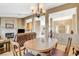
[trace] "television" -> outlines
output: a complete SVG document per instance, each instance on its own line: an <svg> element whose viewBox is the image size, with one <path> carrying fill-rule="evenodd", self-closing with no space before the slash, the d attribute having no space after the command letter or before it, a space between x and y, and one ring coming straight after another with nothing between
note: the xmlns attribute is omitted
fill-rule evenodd
<svg viewBox="0 0 79 59"><path fill-rule="evenodd" d="M18 29L18 33L25 33L25 29Z"/></svg>

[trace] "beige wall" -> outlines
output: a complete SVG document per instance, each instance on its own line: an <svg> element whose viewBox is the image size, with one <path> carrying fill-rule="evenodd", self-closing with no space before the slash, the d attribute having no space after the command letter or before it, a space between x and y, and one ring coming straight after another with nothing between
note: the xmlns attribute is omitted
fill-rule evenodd
<svg viewBox="0 0 79 59"><path fill-rule="evenodd" d="M32 31L32 22L28 23L25 24L26 29L29 29L27 30Z"/></svg>
<svg viewBox="0 0 79 59"><path fill-rule="evenodd" d="M40 21L36 21L35 24L35 32L37 33L37 37L41 36L40 35Z"/></svg>
<svg viewBox="0 0 79 59"><path fill-rule="evenodd" d="M25 24L24 26L25 23L25 20L19 18L19 19L16 20L17 24L17 28L24 28Z"/></svg>

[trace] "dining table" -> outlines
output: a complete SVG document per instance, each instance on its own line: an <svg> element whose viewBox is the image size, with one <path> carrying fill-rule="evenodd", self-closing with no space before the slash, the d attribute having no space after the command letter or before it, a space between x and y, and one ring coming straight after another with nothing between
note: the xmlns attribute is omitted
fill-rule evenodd
<svg viewBox="0 0 79 59"><path fill-rule="evenodd" d="M37 39L29 40L24 43L24 47L29 50L32 51L39 53L50 51L53 47L54 49L56 42L57 44L57 39L56 38L48 39L47 41L43 38L39 38L41 39Z"/></svg>

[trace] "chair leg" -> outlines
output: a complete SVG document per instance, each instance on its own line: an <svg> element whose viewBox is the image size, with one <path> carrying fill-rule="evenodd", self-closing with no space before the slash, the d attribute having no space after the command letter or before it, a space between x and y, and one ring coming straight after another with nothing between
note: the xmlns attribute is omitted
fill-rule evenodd
<svg viewBox="0 0 79 59"><path fill-rule="evenodd" d="M79 54L75 53L76 56Z"/></svg>
<svg viewBox="0 0 79 59"><path fill-rule="evenodd" d="M21 51L19 51L19 55L21 56Z"/></svg>
<svg viewBox="0 0 79 59"><path fill-rule="evenodd" d="M16 56L14 52L13 51L13 55Z"/></svg>
<svg viewBox="0 0 79 59"><path fill-rule="evenodd" d="M18 56L17 52L15 52L16 56Z"/></svg>
<svg viewBox="0 0 79 59"><path fill-rule="evenodd" d="M25 54L25 49L24 47L23 53Z"/></svg>
<svg viewBox="0 0 79 59"><path fill-rule="evenodd" d="M58 45L56 42L55 48L57 48L57 44Z"/></svg>
<svg viewBox="0 0 79 59"><path fill-rule="evenodd" d="M13 51L12 54L13 52L13 56L18 56L17 52Z"/></svg>
<svg viewBox="0 0 79 59"><path fill-rule="evenodd" d="M79 52L77 50L75 54L76 56L79 55Z"/></svg>
<svg viewBox="0 0 79 59"><path fill-rule="evenodd" d="M73 50L73 55L75 52L74 51L74 47Z"/></svg>

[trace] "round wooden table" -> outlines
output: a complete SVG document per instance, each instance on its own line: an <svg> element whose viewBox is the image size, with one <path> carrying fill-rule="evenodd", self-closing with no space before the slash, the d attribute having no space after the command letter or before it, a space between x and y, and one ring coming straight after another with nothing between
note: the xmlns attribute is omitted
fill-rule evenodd
<svg viewBox="0 0 79 59"><path fill-rule="evenodd" d="M35 39L27 41L24 43L25 48L30 50L37 51L41 53L41 52L45 52L51 50L53 48L54 48L55 45L57 41L57 39L50 39L49 38L48 43L47 43L42 40Z"/></svg>

